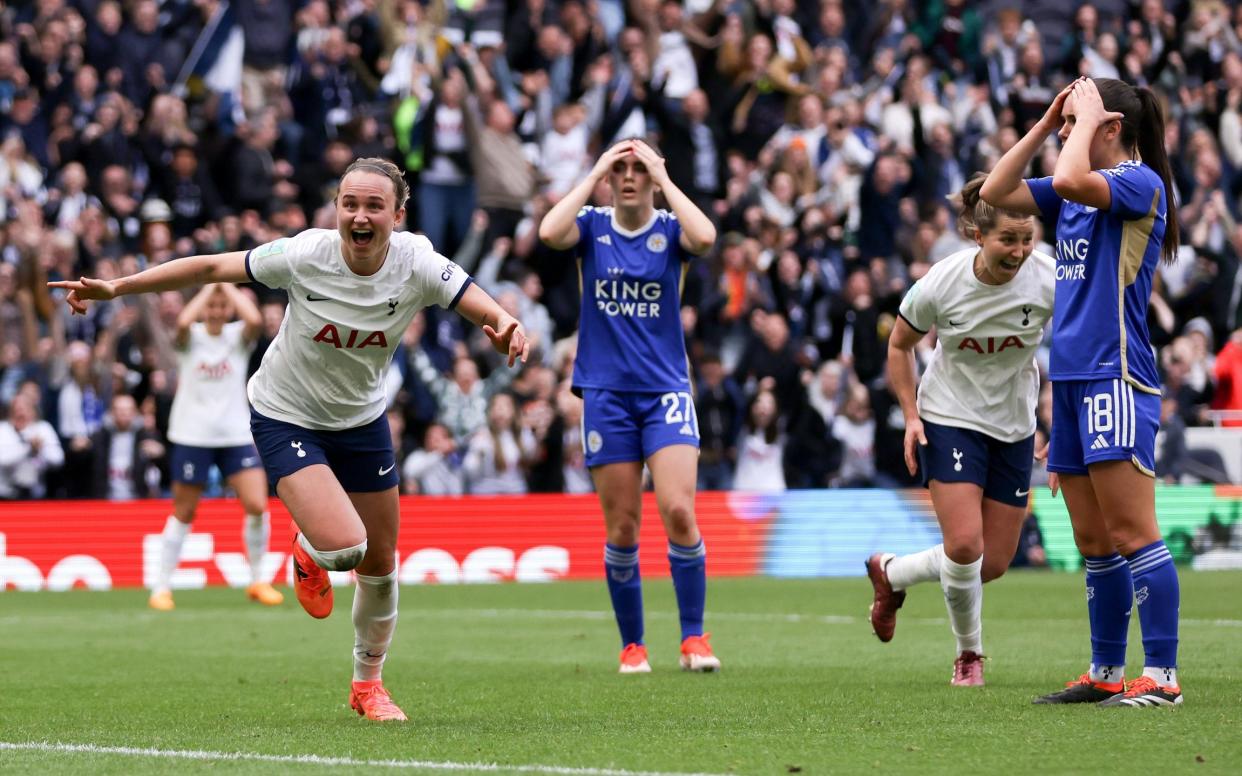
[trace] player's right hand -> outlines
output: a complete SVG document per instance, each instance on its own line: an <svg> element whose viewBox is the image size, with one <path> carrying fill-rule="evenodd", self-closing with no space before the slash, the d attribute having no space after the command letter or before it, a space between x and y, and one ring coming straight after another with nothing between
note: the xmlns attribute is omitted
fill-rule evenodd
<svg viewBox="0 0 1242 776"><path fill-rule="evenodd" d="M611 170L614 162L628 154L633 153L634 142L630 141L622 141L613 145L602 154L596 162L591 172L592 180L599 181L605 179Z"/></svg>
<svg viewBox="0 0 1242 776"><path fill-rule="evenodd" d="M86 302L93 300L109 300L116 297L115 283L93 278L82 277L77 281L54 281L47 284L51 288L62 288L70 291L64 299L70 307L73 314L84 314L88 311Z"/></svg>
<svg viewBox="0 0 1242 776"><path fill-rule="evenodd" d="M909 473L913 476L917 474L918 466L916 444L925 447L928 443L925 435L923 422L918 417L907 420L904 438L904 457Z"/></svg>
<svg viewBox="0 0 1242 776"><path fill-rule="evenodd" d="M1047 132L1056 132L1061 128L1062 114L1066 101L1072 94L1075 86L1083 79L1079 78L1069 84L1058 93L1039 122Z"/></svg>

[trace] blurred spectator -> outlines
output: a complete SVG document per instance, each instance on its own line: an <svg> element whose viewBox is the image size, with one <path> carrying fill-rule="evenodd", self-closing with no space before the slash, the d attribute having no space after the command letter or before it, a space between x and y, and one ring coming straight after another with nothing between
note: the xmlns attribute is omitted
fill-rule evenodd
<svg viewBox="0 0 1242 776"><path fill-rule="evenodd" d="M843 457L837 485L843 487L869 487L874 485L876 476L875 445L875 419L872 413L869 394L865 386L856 384L849 386L842 411L834 420L831 430L843 447Z"/></svg>
<svg viewBox="0 0 1242 776"><path fill-rule="evenodd" d="M786 487L783 465L785 436L781 429L780 413L775 394L770 390L761 389L751 401L737 451L737 463L732 488L743 491L783 491Z"/></svg>
<svg viewBox="0 0 1242 776"><path fill-rule="evenodd" d="M738 462L737 443L746 406L746 402L741 390L725 370L718 355L708 353L700 361L695 409L700 433L700 453L698 473L698 489L703 490L728 490L732 488L734 469Z"/></svg>
<svg viewBox="0 0 1242 776"><path fill-rule="evenodd" d="M463 467L467 480L469 493L479 495L522 494L527 492L525 473L535 452L535 438L531 429L522 425L512 396L506 393L495 393L488 402L486 425L472 434L464 456Z"/></svg>
<svg viewBox="0 0 1242 776"><path fill-rule="evenodd" d="M166 454L166 447L158 431L147 428L132 396L121 394L113 397L109 414L92 439L92 448L94 452L91 496L98 499L127 500L138 498L156 498L160 496L160 469Z"/></svg>
<svg viewBox="0 0 1242 776"><path fill-rule="evenodd" d="M60 442L52 426L40 418L35 404L27 395L17 394L9 406L7 419L0 423L0 499L21 499L42 498L46 493L46 476L49 470L57 469L63 464L64 456Z"/></svg>
<svg viewBox="0 0 1242 776"><path fill-rule="evenodd" d="M434 423L426 428L422 448L411 452L405 459L402 469L402 493L436 496L461 496L465 491L465 480L461 465L461 459L452 435L444 424Z"/></svg>

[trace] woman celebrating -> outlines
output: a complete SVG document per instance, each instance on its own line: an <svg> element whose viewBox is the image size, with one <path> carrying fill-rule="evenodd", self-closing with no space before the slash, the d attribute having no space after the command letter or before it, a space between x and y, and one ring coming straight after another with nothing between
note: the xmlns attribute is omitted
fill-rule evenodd
<svg viewBox="0 0 1242 776"><path fill-rule="evenodd" d="M243 533L251 575L247 597L266 605L279 605L284 598L265 578L262 567L270 535L267 482L251 435L245 377L251 350L262 326L262 314L251 300L229 283L205 285L178 315L175 342L179 357L178 388L171 408L168 437L173 444L170 469L173 482L173 514L169 516L162 534L160 566L148 605L163 612L175 608L170 585L213 463L237 495L246 515ZM230 322L235 311L241 320Z"/></svg>
<svg viewBox="0 0 1242 776"><path fill-rule="evenodd" d="M1033 220L1029 215L996 209L978 198L985 175L975 176L958 195L959 232L979 246L962 250L937 263L906 295L889 342L889 380L905 414L905 462L912 475L916 473L916 449L944 539L943 544L907 556L876 553L865 564L875 592L870 616L876 635L885 643L893 638L896 614L910 585L939 579L958 646L951 684L959 687L984 685L981 634L982 584L1002 576L1015 552L1029 497L1039 380L1034 358L1053 306L1053 258L1033 250ZM915 347L934 325L938 342L915 399Z"/></svg>
<svg viewBox="0 0 1242 776"><path fill-rule="evenodd" d="M584 397L583 421L586 461L599 494L606 524L605 571L622 642L620 673L650 672L645 644L638 550L643 463L651 470L658 508L669 540L668 554L681 619L681 667L693 671L715 671L721 666L703 631L706 550L696 523L694 506L699 434L692 398L679 304L686 261L711 249L717 235L711 222L668 177L663 158L643 140L627 139L614 144L601 156L590 173L549 211L538 229L541 240L554 249L576 249L583 293L573 388ZM606 178L612 194L612 207L585 206L598 183ZM653 207L657 187L662 191L673 212Z"/></svg>
<svg viewBox="0 0 1242 776"><path fill-rule="evenodd" d="M1179 242L1169 163L1163 144L1164 120L1153 92L1117 80L1080 78L1061 92L1034 128L1002 157L984 185L980 196L995 207L1042 216L1056 234L1056 293L1050 370L1053 383L1053 422L1047 463L1066 499L1078 549L1085 558L1092 654L1090 669L1063 690L1036 699L1035 703L1084 703L1138 707L1179 704L1183 701L1176 674L1179 593L1178 576L1156 520L1154 490L1154 443L1160 416L1160 383L1146 322L1153 275L1158 260L1173 261ZM1131 602L1137 603L1145 654L1144 674L1126 687L1123 677ZM1057 126L1063 146L1052 177L1022 180L1022 171Z"/></svg>
<svg viewBox="0 0 1242 776"><path fill-rule="evenodd" d="M406 720L381 683L382 666L396 625L398 592L394 564L399 517L397 464L388 427L383 379L401 336L418 310L432 304L455 310L482 329L498 351L508 355L509 367L529 354L524 329L458 267L433 249L426 237L392 230L402 220L409 189L399 169L389 161L366 157L350 164L340 182L336 199L337 230L313 229L248 250L178 259L114 281L85 278L48 284L70 290L66 300L75 313L85 313L87 300L104 300L127 294L164 291L201 283L254 281L289 291L289 305L279 332L248 385L252 431L268 475L299 530L293 549L295 589L299 602L314 618L328 617L334 604L328 570L356 572L357 588L353 602L354 670L349 703L360 714L374 720Z"/></svg>

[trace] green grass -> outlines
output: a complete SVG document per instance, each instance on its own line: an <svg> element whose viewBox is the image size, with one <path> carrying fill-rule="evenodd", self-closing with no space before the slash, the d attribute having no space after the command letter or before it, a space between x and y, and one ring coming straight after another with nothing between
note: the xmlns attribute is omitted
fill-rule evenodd
<svg viewBox="0 0 1242 776"><path fill-rule="evenodd" d="M1180 709L1122 710L1031 706L1030 700L1082 670L1088 655L1083 585L1078 575L1014 574L987 588L984 635L989 660L986 689L948 687L953 649L938 589L928 585L911 592L892 644L879 645L863 618L871 591L865 580L716 580L709 586L709 628L725 671L714 676L678 672L675 606L668 581L646 584L648 639L654 674L622 677L615 673L618 646L603 583L402 588L401 617L385 681L412 720L407 725L377 725L360 720L346 705L352 641L348 590L338 589L337 611L327 622L312 621L293 603L263 611L232 590L181 592L175 613L148 612L143 591L0 594L0 743L49 742L157 749L676 772L845 774L878 768L899 773L1233 772L1242 760L1242 572L1182 573L1182 681L1188 699ZM0 749L2 773L355 773L366 769L280 762L158 759L150 756ZM1136 622L1131 637L1129 676L1137 676L1142 658Z"/></svg>

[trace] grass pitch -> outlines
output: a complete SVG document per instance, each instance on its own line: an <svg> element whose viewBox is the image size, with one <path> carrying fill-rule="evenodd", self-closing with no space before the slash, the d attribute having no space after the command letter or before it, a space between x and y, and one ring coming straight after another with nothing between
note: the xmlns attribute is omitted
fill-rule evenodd
<svg viewBox="0 0 1242 776"><path fill-rule="evenodd" d="M1081 576L1016 572L985 589L986 689L949 687L953 647L938 587L925 584L910 593L893 643L880 645L864 620L871 593L866 580L713 580L709 586L708 627L725 669L718 675L689 675L678 671L675 602L667 579L645 583L651 676L616 675L617 639L603 582L538 585L404 587L397 636L385 672L386 684L412 721L379 726L359 719L347 706L352 636L349 589L338 589L336 611L327 622L312 621L291 598L277 610L260 609L235 590L180 592L172 614L148 611L143 590L0 595L0 773L393 773L716 774L850 773L880 769L895 773L1236 773L1242 760L1242 572L1182 573L1181 654L1186 704L1174 710L1031 706L1030 700L1083 670L1089 655ZM1128 675L1139 675L1142 652L1134 618Z"/></svg>

